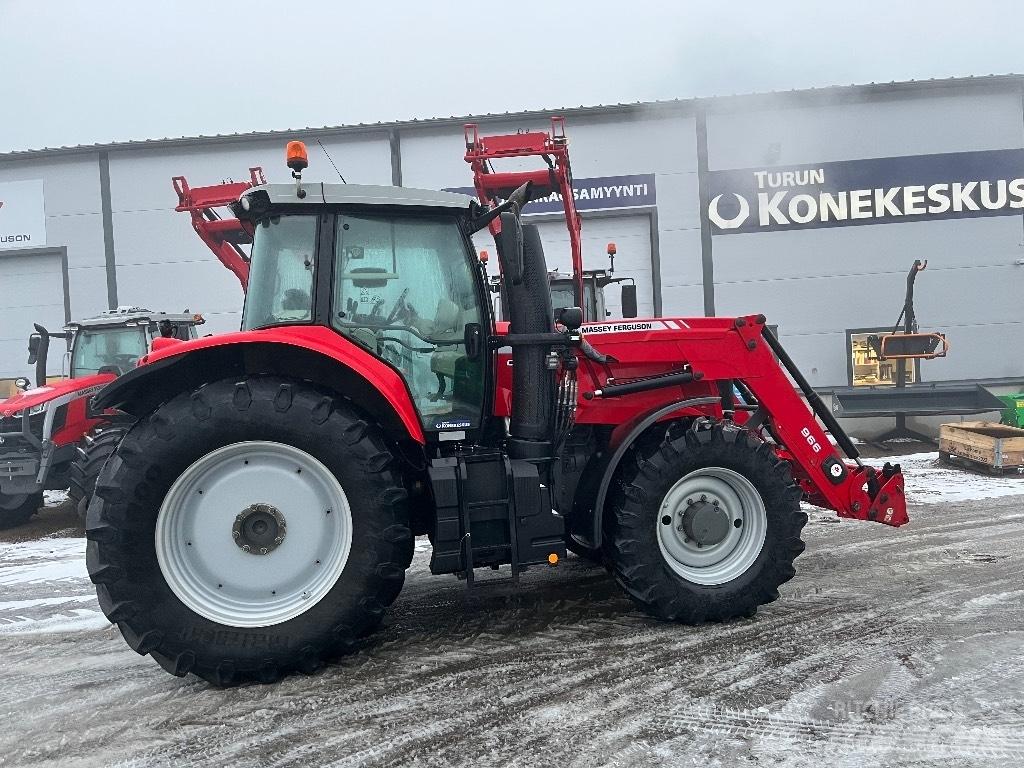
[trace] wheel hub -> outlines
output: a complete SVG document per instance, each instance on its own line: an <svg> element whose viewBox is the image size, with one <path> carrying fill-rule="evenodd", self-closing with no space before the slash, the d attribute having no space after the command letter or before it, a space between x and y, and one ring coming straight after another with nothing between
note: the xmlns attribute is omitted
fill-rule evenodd
<svg viewBox="0 0 1024 768"><path fill-rule="evenodd" d="M281 511L270 504L256 503L251 505L237 515L232 526L232 535L236 545L244 551L256 555L267 555L283 543L287 532L287 523Z"/></svg>
<svg viewBox="0 0 1024 768"><path fill-rule="evenodd" d="M708 466L693 471L680 478L663 497L656 520L658 545L666 565L679 576L692 583L712 586L726 583L740 576L755 563L765 541L767 529L766 509L757 489L746 477L728 468Z"/></svg>
<svg viewBox="0 0 1024 768"><path fill-rule="evenodd" d="M702 546L711 546L722 542L730 532L731 521L729 515L717 502L698 501L692 505L688 505L682 516L682 528L688 538L695 541Z"/></svg>

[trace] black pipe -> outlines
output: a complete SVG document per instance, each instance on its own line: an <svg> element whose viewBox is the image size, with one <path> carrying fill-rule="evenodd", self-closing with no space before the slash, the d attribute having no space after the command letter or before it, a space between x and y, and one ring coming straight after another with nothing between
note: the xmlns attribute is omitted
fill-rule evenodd
<svg viewBox="0 0 1024 768"><path fill-rule="evenodd" d="M513 347L522 346L539 346L543 347L560 346L570 346L573 342L566 334L554 332L542 333L518 333L491 337L491 344L496 347L509 346Z"/></svg>
<svg viewBox="0 0 1024 768"><path fill-rule="evenodd" d="M509 275L515 275L520 271L514 262L520 254L499 251L508 303L510 326L509 342L513 349L512 406L509 428L509 454L511 458L542 460L552 456L553 420L555 393L555 372L547 368L548 338L554 343L553 313L548 285L548 274L539 232L536 225L526 225L522 228L523 238L520 281L505 279Z"/></svg>
<svg viewBox="0 0 1024 768"><path fill-rule="evenodd" d="M589 400L595 397L604 398L619 396L693 382L703 377L703 373L687 371L674 373L621 384L611 384L599 389L584 394L584 398Z"/></svg>
<svg viewBox="0 0 1024 768"><path fill-rule="evenodd" d="M775 334L765 325L762 329L762 336L803 393L812 409L835 439L837 444L846 454L850 458L859 461L859 452L833 415L797 367L795 363L782 346Z"/></svg>

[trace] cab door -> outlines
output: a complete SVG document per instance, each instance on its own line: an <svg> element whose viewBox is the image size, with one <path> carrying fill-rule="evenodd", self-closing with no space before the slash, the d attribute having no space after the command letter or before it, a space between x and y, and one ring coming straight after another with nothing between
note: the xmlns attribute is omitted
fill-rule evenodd
<svg viewBox="0 0 1024 768"><path fill-rule="evenodd" d="M348 214L337 215L334 234L333 291L330 322L337 330L397 369L406 381L426 433L440 433L478 429L482 423L487 387L487 355L484 329L490 318L483 306L484 298L472 252L455 216L425 217L404 214L380 215Z"/></svg>

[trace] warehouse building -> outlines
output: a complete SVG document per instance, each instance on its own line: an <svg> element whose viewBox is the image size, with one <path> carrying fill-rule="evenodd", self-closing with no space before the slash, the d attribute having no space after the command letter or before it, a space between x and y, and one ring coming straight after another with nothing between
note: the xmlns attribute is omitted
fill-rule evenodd
<svg viewBox="0 0 1024 768"><path fill-rule="evenodd" d="M193 186L247 177L250 166L263 166L270 181L287 181L282 152L286 139L303 138L311 147L310 179L337 180L322 146L349 182L461 189L469 183L461 124L477 121L483 134L546 129L551 114L566 116L588 267L606 267L606 242L617 243L616 272L637 279L641 316L765 313L814 388L891 384L895 366L870 359L865 339L872 332L891 329L902 306L907 271L915 258L929 260L917 286L917 312L923 330L944 330L952 347L948 358L918 363L909 375L927 382L979 381L1001 391L1024 390L1024 76L989 77L827 88L790 92L224 136L167 139L0 154L0 379L29 374L24 345L34 321L52 327L123 303L170 311L202 311L212 333L237 329L243 297L237 282L200 243L184 214L175 213L171 176L185 175ZM537 201L528 210L540 225L552 267L568 268L567 238L556 201ZM613 294L608 306L616 314L619 298Z"/></svg>

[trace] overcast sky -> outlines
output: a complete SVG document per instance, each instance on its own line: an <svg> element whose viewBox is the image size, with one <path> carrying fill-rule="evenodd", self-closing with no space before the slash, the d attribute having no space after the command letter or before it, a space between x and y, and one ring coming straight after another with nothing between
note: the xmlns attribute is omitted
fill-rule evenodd
<svg viewBox="0 0 1024 768"><path fill-rule="evenodd" d="M1024 0L861 0L847 4L818 0L648 2L644 0L561 1L389 0L375 2L145 1L0 0L0 152L47 146L471 114L923 78L1024 72Z"/></svg>

